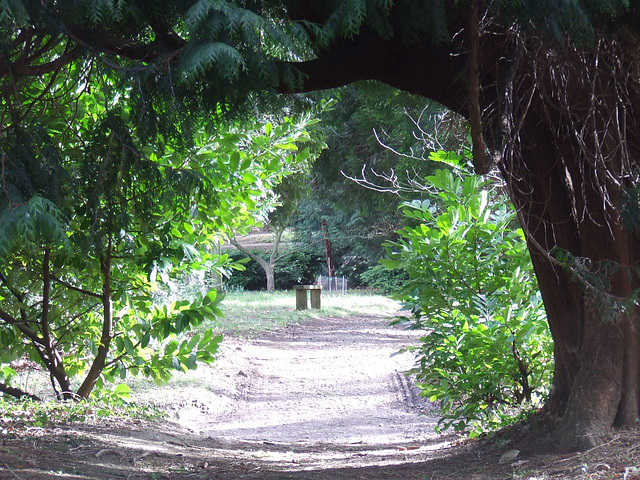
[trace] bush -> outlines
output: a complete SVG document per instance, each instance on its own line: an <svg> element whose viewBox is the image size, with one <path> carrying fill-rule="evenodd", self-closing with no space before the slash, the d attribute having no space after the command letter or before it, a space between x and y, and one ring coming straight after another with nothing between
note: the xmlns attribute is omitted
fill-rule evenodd
<svg viewBox="0 0 640 480"><path fill-rule="evenodd" d="M376 289L386 295L400 292L410 279L407 273L404 269L395 269L391 270L383 265L376 265L371 267L359 275L360 284L366 287Z"/></svg>
<svg viewBox="0 0 640 480"><path fill-rule="evenodd" d="M290 254L276 264L274 272L276 288L282 290L289 289L298 284L311 284L315 282L315 278L321 271L324 265L324 257L311 249L303 249ZM266 289L266 279L264 270L257 262L249 261L243 265L247 268L242 271L234 270L231 276L225 283L227 289L241 289L253 291ZM246 255L238 251L230 252L230 257L235 261L247 259ZM251 252L264 258L268 258L268 253L256 249Z"/></svg>
<svg viewBox="0 0 640 480"><path fill-rule="evenodd" d="M473 435L514 421L514 413L527 411L540 405L546 397L552 369L552 344L545 320L545 314L522 230L518 228L513 207L489 183L474 175L453 174L445 169L426 179L432 195L431 199L406 202L401 212L411 224L400 231L400 240L387 245L389 259L381 261L389 267L406 269L410 279L399 296L411 313L410 326L426 330L420 346L413 348L416 355L415 373L424 396L440 403L442 417L438 429L472 430Z"/></svg>
<svg viewBox="0 0 640 480"><path fill-rule="evenodd" d="M303 284L313 284L325 265L326 265L324 256L319 254L311 249L305 249L292 254L284 259L276 265L275 272L275 280L276 288L281 290L292 289L294 285Z"/></svg>
<svg viewBox="0 0 640 480"><path fill-rule="evenodd" d="M354 288L366 286L362 279L361 275L371 268L377 265L378 258L373 258L370 256L362 255L354 253L354 248L343 248L341 249L334 249L334 259L336 263L336 276L346 278L348 282L349 288ZM326 266L324 273L326 275Z"/></svg>

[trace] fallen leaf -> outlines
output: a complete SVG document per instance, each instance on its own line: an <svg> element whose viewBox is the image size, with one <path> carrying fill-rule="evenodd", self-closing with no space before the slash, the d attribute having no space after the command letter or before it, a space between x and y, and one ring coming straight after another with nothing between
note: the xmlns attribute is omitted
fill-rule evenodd
<svg viewBox="0 0 640 480"><path fill-rule="evenodd" d="M503 464L508 463L516 459L520 452L519 450L515 449L514 450L510 450L504 453L500 458L498 462L498 464Z"/></svg>

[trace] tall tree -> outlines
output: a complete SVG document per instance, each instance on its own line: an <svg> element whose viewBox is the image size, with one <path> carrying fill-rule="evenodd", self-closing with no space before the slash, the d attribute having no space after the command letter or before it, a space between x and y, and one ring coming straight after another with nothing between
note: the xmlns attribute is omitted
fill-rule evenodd
<svg viewBox="0 0 640 480"><path fill-rule="evenodd" d="M401 225L395 182L407 185L433 171L434 163L426 159L430 151L459 148L461 139L465 140L466 132L461 118L447 113L446 109L422 97L408 94L378 83L362 82L328 92L339 101L335 108L323 115L321 127L326 131L328 147L313 165L312 194L306 197L301 204L301 214L296 220L296 235L307 241L322 241L325 245L327 263L331 262L338 274L349 277L349 282L357 285L361 273L369 267L376 264L383 254L382 243L390 238ZM361 182L363 176L385 184L388 188L378 188L371 183ZM421 137L428 132L428 141Z"/></svg>
<svg viewBox="0 0 640 480"><path fill-rule="evenodd" d="M308 164L305 169L287 177L273 190L278 203L268 214L265 226L274 236L270 250L265 258L259 254L244 246L235 235L230 238L231 244L259 265L264 270L267 292L275 293L275 276L276 266L297 250L289 249L281 252L281 243L286 230L292 226L292 220L298 212L300 202L308 190Z"/></svg>
<svg viewBox="0 0 640 480"><path fill-rule="evenodd" d="M147 130L159 125L183 125L188 108L218 110L222 96L227 108L243 98L250 89L276 89L286 92L327 89L367 78L433 99L471 120L477 172L497 167L505 179L527 237L555 345L555 373L549 407L563 416L556 433L564 448L584 448L597 443L612 425L634 425L640 409L640 338L636 328L636 295L640 282L636 269L639 262L637 180L640 139L636 134L640 87L637 79L640 13L638 0L510 1L375 0L325 1L246 1L201 0L190 2L107 2L51 0L40 2L4 0L0 11L5 19L0 38L4 123L12 117L11 98L23 77L54 72L91 56L121 73L132 99L137 99L140 124Z"/></svg>

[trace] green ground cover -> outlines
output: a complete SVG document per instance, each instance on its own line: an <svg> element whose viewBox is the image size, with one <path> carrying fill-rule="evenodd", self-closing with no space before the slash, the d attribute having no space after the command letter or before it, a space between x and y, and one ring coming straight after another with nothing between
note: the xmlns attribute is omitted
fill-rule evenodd
<svg viewBox="0 0 640 480"><path fill-rule="evenodd" d="M371 312L376 312L381 315L392 315L399 309L399 303L381 295L368 291L352 291L343 296L339 295L334 296L322 294L322 309L309 309L301 311L295 311L295 294L293 290L271 292L248 292L228 293L222 302L220 307L224 313L224 317L217 318L210 323L203 324L201 328L208 328L213 327L217 332L234 336L254 336L263 331L287 324L303 322L310 319L322 317L345 317Z"/></svg>

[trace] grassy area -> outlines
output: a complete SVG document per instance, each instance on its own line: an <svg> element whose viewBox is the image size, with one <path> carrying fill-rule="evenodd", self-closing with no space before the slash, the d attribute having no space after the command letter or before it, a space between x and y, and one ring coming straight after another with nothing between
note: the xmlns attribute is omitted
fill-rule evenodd
<svg viewBox="0 0 640 480"><path fill-rule="evenodd" d="M221 307L225 315L211 323L204 325L205 328L213 327L217 331L228 335L241 336L251 336L268 329L291 323L298 323L312 318L327 317L346 317L374 312L379 315L386 315L393 316L399 308L398 302L383 296L369 292L351 292L344 296L336 296L322 295L322 309L310 309L296 312L295 305L295 293L291 291L278 291L274 293L254 292L228 293L222 302Z"/></svg>
<svg viewBox="0 0 640 480"><path fill-rule="evenodd" d="M123 402L113 397L106 396L103 398L86 400L81 402L49 400L45 401L18 401L0 398L0 430L11 431L27 427L35 427L48 428L55 425L64 424L76 424L99 423L102 419L111 417L120 418L152 420L158 420L166 417L165 413L148 402Z"/></svg>

